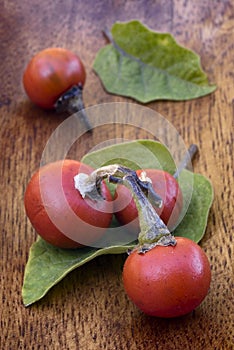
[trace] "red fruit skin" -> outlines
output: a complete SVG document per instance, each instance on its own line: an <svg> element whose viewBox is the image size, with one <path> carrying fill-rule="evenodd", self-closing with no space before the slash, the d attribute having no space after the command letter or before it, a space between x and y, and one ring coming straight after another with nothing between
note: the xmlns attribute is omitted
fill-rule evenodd
<svg viewBox="0 0 234 350"><path fill-rule="evenodd" d="M24 201L26 213L33 226L39 235L49 243L60 248L76 248L85 245L92 245L103 235L110 224L112 219L112 198L110 192L105 183L102 184L102 192L107 200L94 202L89 199L83 199L78 191L74 186L74 177L80 171L89 174L94 170L86 165L74 160L64 160L51 163L40 168L33 176L29 182L25 192Z"/></svg>
<svg viewBox="0 0 234 350"><path fill-rule="evenodd" d="M211 277L211 271L209 262L205 253L198 244L187 238L177 237L177 242L176 246L157 246L144 254L140 254L136 251L132 252L126 260L123 270L123 281L125 290L130 299L134 302L137 307L145 313L151 316L166 318L171 318L181 316L189 313L201 304L206 296L210 287Z"/></svg>
<svg viewBox="0 0 234 350"><path fill-rule="evenodd" d="M147 175L152 181L153 187L156 193L160 195L163 200L163 206L160 208L155 207L155 210L170 230L174 229L178 221L183 205L183 197L178 183L174 177L170 174L162 170L154 169L147 169L143 170L137 170L138 177L144 170ZM115 215L118 221L123 225L128 224L128 229L133 232L139 232L139 227L138 212L134 201L131 193L129 189L122 185L118 185L114 197L115 201L114 208Z"/></svg>
<svg viewBox="0 0 234 350"><path fill-rule="evenodd" d="M73 86L79 84L84 85L86 78L86 74L84 66L80 58L72 52L63 48L48 48L38 53L31 59L26 68L23 75L23 83L25 91L32 102L41 107L47 109L53 109L55 103L59 97Z"/></svg>

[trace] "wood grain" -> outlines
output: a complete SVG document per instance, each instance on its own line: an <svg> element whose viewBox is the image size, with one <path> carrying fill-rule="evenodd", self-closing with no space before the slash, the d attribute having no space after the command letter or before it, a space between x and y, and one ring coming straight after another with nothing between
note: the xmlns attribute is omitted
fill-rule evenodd
<svg viewBox="0 0 234 350"><path fill-rule="evenodd" d="M95 1L70 0L64 1L57 0L37 1L22 0L17 2L3 0L0 4L0 112L1 122L0 135L1 165L0 169L1 183L0 211L2 231L0 247L1 256L0 323L1 327L0 348L9 350L24 349L134 350L163 349L230 350L234 348L233 269L233 102L234 13L233 1L186 0L168 1ZM28 308L22 305L21 292L24 270L31 244L35 241L36 235L25 215L23 204L23 196L26 185L33 172L38 168L43 150L51 134L62 121L63 117L50 112L40 110L29 102L22 88L22 73L26 64L34 53L48 46L62 46L79 53L86 65L87 81L84 91L84 99L87 107L106 102L132 101L121 97L107 94L91 67L97 51L106 43L101 31L105 26L109 27L117 20L124 21L137 18L154 30L171 32L181 44L194 50L201 56L201 61L211 81L217 84L218 88L213 94L195 100L183 102L153 102L147 106L159 112L173 124L183 138L186 144L195 143L199 145L200 152L194 170L207 176L213 183L215 196L205 236L201 243L210 260L212 269L212 282L210 292L202 305L191 314L178 319L165 320L148 317L138 311L125 295L122 284L121 271L125 259L125 255L100 257L72 273L50 291L44 299ZM79 158L93 147L107 140L123 137L131 139L151 137L144 130L118 125L112 125L95 128L93 135L84 134L70 153Z"/></svg>

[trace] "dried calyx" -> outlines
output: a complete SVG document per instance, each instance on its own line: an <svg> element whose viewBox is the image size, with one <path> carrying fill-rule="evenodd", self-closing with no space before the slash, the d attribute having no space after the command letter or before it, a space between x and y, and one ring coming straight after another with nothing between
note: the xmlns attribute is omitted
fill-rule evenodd
<svg viewBox="0 0 234 350"><path fill-rule="evenodd" d="M147 177L139 178L136 173L136 172L128 168L117 164L112 165L104 166L94 171L89 175L82 173L75 176L74 180L76 189L79 191L83 198L88 197L94 200L102 200L104 199L101 192L101 183L103 179L107 179L111 183L118 184L122 184L129 188L133 195L138 211L140 227L140 233L138 238L139 244L138 248L139 253L144 253L157 245L167 246L170 245L176 245L176 241L174 237L170 232L167 227L155 211L151 203L155 206L162 207L162 199L153 190L151 181Z"/></svg>

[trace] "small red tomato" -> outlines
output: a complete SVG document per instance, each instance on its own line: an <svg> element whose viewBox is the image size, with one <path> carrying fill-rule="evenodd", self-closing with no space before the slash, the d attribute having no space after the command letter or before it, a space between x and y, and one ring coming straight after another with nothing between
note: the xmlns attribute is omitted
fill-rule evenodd
<svg viewBox="0 0 234 350"><path fill-rule="evenodd" d="M62 48L48 48L41 51L33 57L25 69L23 77L23 83L26 93L33 102L39 106L46 109L53 109L56 102L61 95L69 90L72 86L80 84L83 86L86 78L85 68L80 58L69 50Z"/></svg>
<svg viewBox="0 0 234 350"><path fill-rule="evenodd" d="M143 170L137 170L137 175L140 176L143 171L146 172L146 176L151 179L154 191L162 198L163 204L161 208L155 208L157 213L168 227L169 229L173 229L177 222L181 212L183 205L183 200L182 193L180 189L179 185L175 178L170 174L162 170L154 169L147 169ZM132 232L139 232L139 221L134 219L138 218L138 212L133 198L131 193L129 189L122 185L118 185L114 196L115 202L114 210L117 220L123 225L129 224L128 227Z"/></svg>
<svg viewBox="0 0 234 350"><path fill-rule="evenodd" d="M157 246L144 254L140 254L136 251L132 252L126 260L123 270L123 279L124 287L128 296L135 304L138 308L148 315L166 318L178 317L186 314L192 311L201 303L208 293L211 279L211 273L209 261L205 253L198 244L187 238L177 237L177 242L176 246Z"/></svg>
<svg viewBox="0 0 234 350"><path fill-rule="evenodd" d="M47 164L40 168L32 177L27 186L24 199L26 213L37 233L44 239L51 244L61 248L75 248L84 245L91 245L97 241L104 233L111 223L112 217L112 198L109 190L105 183L102 183L102 193L106 200L94 201L90 199L83 199L79 192L74 185L74 176L80 172L89 174L94 170L86 165L74 160L65 160Z"/></svg>

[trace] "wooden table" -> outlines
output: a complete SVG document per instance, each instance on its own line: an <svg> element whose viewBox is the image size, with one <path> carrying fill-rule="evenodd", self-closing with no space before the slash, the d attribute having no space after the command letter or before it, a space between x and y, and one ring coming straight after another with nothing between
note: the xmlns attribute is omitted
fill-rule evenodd
<svg viewBox="0 0 234 350"><path fill-rule="evenodd" d="M31 0L11 1L3 0L0 5L0 64L1 168L1 304L0 308L1 324L0 347L7 350L26 349L52 349L107 350L164 349L228 350L234 348L233 271L233 75L234 67L233 0L217 1L202 0L194 1L103 1L57 0L39 1ZM87 79L84 91L84 100L87 107L106 102L132 101L126 98L107 94L91 67L97 51L106 44L101 29L111 26L116 20L125 21L136 18L154 30L171 32L179 43L196 51L201 57L201 62L211 81L217 84L218 89L208 96L185 102L160 101L151 103L146 106L159 112L173 124L187 145L194 143L199 145L200 152L194 170L207 176L213 183L215 195L205 236L201 243L210 260L212 271L211 289L206 299L196 311L184 317L169 320L147 317L135 308L124 293L121 277L121 271L126 255L100 257L70 274L39 302L27 308L23 306L21 292L24 270L31 244L35 241L36 235L24 213L23 198L26 185L33 172L39 167L42 152L51 134L62 121L64 117L39 109L28 101L22 86L22 72L32 55L42 49L51 46L62 46L79 53L86 65ZM92 134L84 134L79 141L79 146L75 156L79 159L93 147L104 141L121 137L130 139L150 137L147 133L124 126L97 127Z"/></svg>

